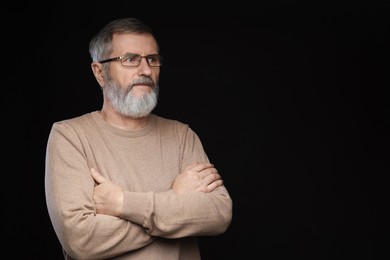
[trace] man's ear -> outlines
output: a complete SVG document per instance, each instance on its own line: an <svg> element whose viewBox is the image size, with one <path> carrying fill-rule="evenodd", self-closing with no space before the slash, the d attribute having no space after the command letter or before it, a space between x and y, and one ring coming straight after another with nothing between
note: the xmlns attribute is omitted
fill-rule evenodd
<svg viewBox="0 0 390 260"><path fill-rule="evenodd" d="M101 63L97 62L92 62L91 64L91 68L94 75L97 81L102 88L105 84L105 79L103 75L103 65Z"/></svg>

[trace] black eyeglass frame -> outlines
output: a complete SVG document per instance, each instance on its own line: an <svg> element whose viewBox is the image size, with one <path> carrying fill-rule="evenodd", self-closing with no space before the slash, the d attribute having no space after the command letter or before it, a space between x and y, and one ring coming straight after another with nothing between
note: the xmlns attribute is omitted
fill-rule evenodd
<svg viewBox="0 0 390 260"><path fill-rule="evenodd" d="M124 55L112 58L106 59L107 60L97 61L100 63L105 63L113 61L120 61L123 67L138 67L141 62L142 58L146 58L145 59L147 63L150 67L158 67L162 66L162 64L163 56L159 54L151 54L143 56L139 54L129 53L127 53ZM139 56L140 57L139 62L138 64L133 66L123 65L122 59L123 60L124 58L133 57L135 56ZM149 62L148 57L152 57L150 56L158 56L159 62L160 60L160 65L150 65Z"/></svg>

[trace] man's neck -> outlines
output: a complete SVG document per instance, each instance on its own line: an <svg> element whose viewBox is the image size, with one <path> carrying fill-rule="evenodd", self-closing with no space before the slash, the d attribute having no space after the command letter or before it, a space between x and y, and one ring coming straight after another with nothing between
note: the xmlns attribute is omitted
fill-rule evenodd
<svg viewBox="0 0 390 260"><path fill-rule="evenodd" d="M139 118L134 118L125 116L114 111L111 111L103 107L103 108L100 112L100 113L105 121L113 126L126 130L137 130L141 129L145 127L149 119L149 116L147 116Z"/></svg>

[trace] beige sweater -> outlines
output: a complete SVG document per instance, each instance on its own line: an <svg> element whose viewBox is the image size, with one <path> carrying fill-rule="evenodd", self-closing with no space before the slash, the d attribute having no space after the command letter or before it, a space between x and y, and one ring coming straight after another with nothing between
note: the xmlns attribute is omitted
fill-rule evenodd
<svg viewBox="0 0 390 260"><path fill-rule="evenodd" d="M148 125L143 129L135 131L127 131L113 127L104 121L99 112L95 111L79 117L55 123L52 128L47 145L45 183L46 200L49 214L55 231L63 248L65 259L145 259L149 260L200 259L200 255L196 236L211 236L220 234L226 231L232 219L232 201L225 187L221 187L210 193L196 192L177 196L170 188L175 177L188 165L196 161L208 161L200 140L188 125L173 120L165 119L156 115L151 115ZM96 213L93 197L94 181L90 174L90 167L94 167L103 175L125 190L124 203L121 218Z"/></svg>

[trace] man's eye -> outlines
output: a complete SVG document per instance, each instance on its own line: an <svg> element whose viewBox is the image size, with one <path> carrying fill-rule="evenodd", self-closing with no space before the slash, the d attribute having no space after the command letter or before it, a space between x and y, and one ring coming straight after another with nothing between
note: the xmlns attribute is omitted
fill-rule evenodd
<svg viewBox="0 0 390 260"><path fill-rule="evenodd" d="M128 56L124 58L123 57L123 62L127 62L132 63L138 62L139 58L139 55L130 55L132 56Z"/></svg>
<svg viewBox="0 0 390 260"><path fill-rule="evenodd" d="M158 61L158 57L155 55L152 55L148 56L148 61L153 62L157 62Z"/></svg>
<svg viewBox="0 0 390 260"><path fill-rule="evenodd" d="M125 62L133 63L137 61L137 56L136 55L134 56L126 57L122 60Z"/></svg>

